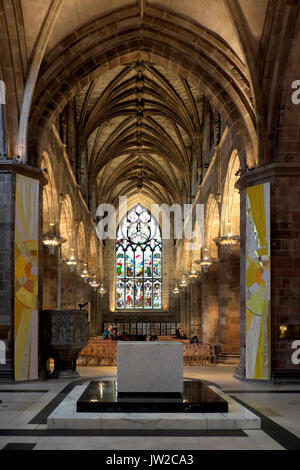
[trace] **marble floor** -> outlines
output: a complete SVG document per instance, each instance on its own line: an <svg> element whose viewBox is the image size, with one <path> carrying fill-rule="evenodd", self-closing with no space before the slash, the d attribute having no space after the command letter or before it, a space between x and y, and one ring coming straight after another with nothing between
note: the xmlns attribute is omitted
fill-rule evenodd
<svg viewBox="0 0 300 470"><path fill-rule="evenodd" d="M261 450L300 449L300 385L290 385L250 384L233 378L234 366L219 365L200 367L202 366L185 367L184 374L186 379L201 379L215 384L234 399L261 417L262 423L262 430L225 431L183 431L167 430L161 431L95 430L47 430L47 417L72 390L75 385L82 384L92 378L116 378L116 367L79 367L80 379L75 380L50 379L52 380L14 384L0 384L0 449L20 449L24 447L35 450L75 449L108 450L220 450L226 449L249 450Z"/></svg>

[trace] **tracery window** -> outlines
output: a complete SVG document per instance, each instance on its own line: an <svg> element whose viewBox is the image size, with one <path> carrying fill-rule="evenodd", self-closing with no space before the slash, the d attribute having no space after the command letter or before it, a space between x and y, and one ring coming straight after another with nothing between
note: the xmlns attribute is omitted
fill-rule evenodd
<svg viewBox="0 0 300 470"><path fill-rule="evenodd" d="M157 222L151 215L149 211L142 205L139 204L132 209L127 214L122 220L117 231L116 248L116 308L132 310L137 309L161 309L162 263L162 248L160 228Z"/></svg>

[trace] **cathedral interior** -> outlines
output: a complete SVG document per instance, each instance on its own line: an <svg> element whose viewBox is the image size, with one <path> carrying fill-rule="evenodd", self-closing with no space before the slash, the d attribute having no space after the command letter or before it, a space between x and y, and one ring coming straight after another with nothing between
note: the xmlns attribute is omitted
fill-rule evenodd
<svg viewBox="0 0 300 470"><path fill-rule="evenodd" d="M0 0L0 447L50 449L124 449L177 448L198 449L300 449L299 405L300 355L300 275L300 1L289 0ZM196 430L186 438L178 434L131 437L125 434L82 436L69 440L70 434L47 436L47 417L54 409L55 397L92 378L116 376L115 340L126 335L130 341L182 339L184 343L184 376L213 383L236 398L261 418L261 430L207 437ZM105 219L113 228L113 237L100 236L99 228ZM103 341L104 331L111 332L111 324L119 337ZM197 338L200 353L191 353L190 339ZM170 231L166 235L162 220L166 213ZM150 209L160 208L156 217Z"/></svg>

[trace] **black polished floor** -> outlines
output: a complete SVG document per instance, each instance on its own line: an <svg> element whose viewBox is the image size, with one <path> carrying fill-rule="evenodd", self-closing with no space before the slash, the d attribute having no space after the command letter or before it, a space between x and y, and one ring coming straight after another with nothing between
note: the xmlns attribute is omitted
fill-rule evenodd
<svg viewBox="0 0 300 470"><path fill-rule="evenodd" d="M185 381L183 393L154 394L150 393L144 393L130 394L118 393L116 381L92 381L77 401L77 412L161 412L176 412L196 413L203 412L219 412L224 413L228 412L228 403L205 384L199 381Z"/></svg>

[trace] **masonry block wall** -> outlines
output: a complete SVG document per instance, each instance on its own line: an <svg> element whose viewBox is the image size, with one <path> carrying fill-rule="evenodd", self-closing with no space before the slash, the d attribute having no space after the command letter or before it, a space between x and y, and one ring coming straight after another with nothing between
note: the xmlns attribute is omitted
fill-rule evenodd
<svg viewBox="0 0 300 470"><path fill-rule="evenodd" d="M241 213L240 222L240 363L236 370L236 375L240 377L245 377L246 363L246 294L245 296L246 288L246 190L241 188L240 195L240 215Z"/></svg>
<svg viewBox="0 0 300 470"><path fill-rule="evenodd" d="M300 376L299 365L292 364L292 344L296 337L285 341L279 338L280 325L300 325L300 256L299 252L300 240L300 174L294 176L284 177L277 177L271 185L271 235L272 239L271 256L271 293L272 331L272 341L271 348L273 377L279 377L288 376L292 371Z"/></svg>
<svg viewBox="0 0 300 470"><path fill-rule="evenodd" d="M52 255L48 248L44 246L43 249L43 270L42 274L43 282L43 309L50 309L57 308L57 289L58 267L58 263L56 250Z"/></svg>
<svg viewBox="0 0 300 470"><path fill-rule="evenodd" d="M221 352L228 354L240 352L240 285L239 270L240 257L239 248L235 248L229 259L219 259L218 265L208 269L210 273L203 273L198 281L198 293L199 299L197 309L195 299L191 304L191 332L200 330L203 341L217 343L221 337ZM210 155L205 157L210 163L209 171L205 171L205 176L201 185L197 202L204 204L206 208L211 194L217 202L218 220L213 222L218 224L218 232L215 236L225 235L223 226L225 205L229 202L224 196L229 164L233 152L238 150L234 145L231 132L224 127L221 129L223 136L218 148L219 156L214 148ZM240 208L236 206L231 213L231 221L233 227L239 226ZM217 257L217 247L214 241L210 239L209 254ZM209 232L211 225L211 220L205 220L205 232ZM233 235L239 235L239 230ZM237 175L231 175L237 179Z"/></svg>
<svg viewBox="0 0 300 470"><path fill-rule="evenodd" d="M240 264L239 247L233 247L231 254L220 253L219 270L219 298L219 327L220 353L239 354L240 344L240 290L239 286L240 274Z"/></svg>
<svg viewBox="0 0 300 470"><path fill-rule="evenodd" d="M14 301L15 291L14 287L15 279L15 253L14 255L15 245L16 183L17 173L23 174L28 177L38 178L42 177L39 171L33 170L29 166L12 164L0 168L0 271L0 340L4 341L6 345L6 364L0 364L0 379L8 380L14 380ZM39 286L41 292L41 285ZM41 306L39 301L39 308Z"/></svg>
<svg viewBox="0 0 300 470"><path fill-rule="evenodd" d="M13 351L14 329L13 317L14 313L14 228L15 206L15 175L0 172L0 198L1 202L0 209L0 326L0 339L5 341L7 349L6 354L6 365L0 365L0 379L2 375L6 377L13 376Z"/></svg>
<svg viewBox="0 0 300 470"><path fill-rule="evenodd" d="M190 331L191 335L197 335L199 340L201 337L201 284L199 279L197 279L190 285L190 308L191 312L190 321Z"/></svg>
<svg viewBox="0 0 300 470"><path fill-rule="evenodd" d="M95 224L90 210L80 191L75 175L76 171L73 160L69 156L56 128L54 127L45 133L41 142L41 155L50 157L46 160L48 166L46 176L48 180L48 200L47 217L48 227L44 227L44 235L49 226L49 222L55 223L57 233L68 240L63 244L63 256L60 264L61 274L61 307L67 309L78 308L78 304L91 301L91 318L93 334L96 330L97 318L98 294L92 293L89 285L85 283L80 276L82 265L78 264L76 272L71 272L64 261L70 256L70 249L74 247L76 256L80 258L81 262L88 261L90 257L94 257L95 265L99 267L99 271L93 273L99 276L103 267L100 263L100 242L96 243L96 253L92 252L90 244L91 235L95 232ZM58 259L59 253L57 249L52 255L47 247L43 247L43 268L42 272L43 286L43 308L57 308L58 274ZM69 131L68 140L68 150L73 148L74 132ZM84 229L81 242L82 246L78 246L78 229L81 223ZM66 200L70 201L70 205L63 205ZM61 217L64 210L64 221ZM78 247L81 253L79 257Z"/></svg>
<svg viewBox="0 0 300 470"><path fill-rule="evenodd" d="M214 269L210 269L210 271L202 274L202 307L201 305L202 313L202 339L204 343L218 344L218 321L219 317L218 300L218 268L216 265Z"/></svg>

